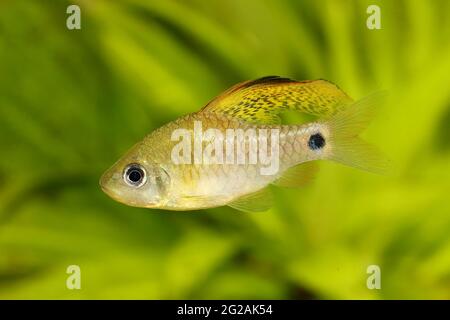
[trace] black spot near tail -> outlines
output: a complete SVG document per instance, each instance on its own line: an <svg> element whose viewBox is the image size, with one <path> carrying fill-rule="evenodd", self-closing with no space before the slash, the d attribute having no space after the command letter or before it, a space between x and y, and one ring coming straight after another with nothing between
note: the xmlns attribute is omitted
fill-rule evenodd
<svg viewBox="0 0 450 320"><path fill-rule="evenodd" d="M308 142L308 145L311 150L317 150L323 148L325 145L325 140L323 136L319 133L314 133L316 134L311 135Z"/></svg>

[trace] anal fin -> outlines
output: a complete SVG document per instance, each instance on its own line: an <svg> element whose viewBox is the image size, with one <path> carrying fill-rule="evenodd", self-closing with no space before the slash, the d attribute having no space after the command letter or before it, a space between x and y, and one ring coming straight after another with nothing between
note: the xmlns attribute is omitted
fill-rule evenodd
<svg viewBox="0 0 450 320"><path fill-rule="evenodd" d="M266 187L256 192L249 194L245 195L230 203L227 205L235 209L246 212L258 212L267 211L273 204L273 197L272 193L268 187Z"/></svg>
<svg viewBox="0 0 450 320"><path fill-rule="evenodd" d="M280 178L273 182L274 185L281 187L293 188L302 187L306 185L312 181L318 171L318 166L317 162L310 162L299 164L286 170Z"/></svg>

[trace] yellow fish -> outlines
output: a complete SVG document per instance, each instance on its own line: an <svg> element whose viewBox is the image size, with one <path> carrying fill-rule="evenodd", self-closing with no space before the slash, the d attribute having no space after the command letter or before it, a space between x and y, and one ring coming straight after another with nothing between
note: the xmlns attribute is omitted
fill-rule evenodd
<svg viewBox="0 0 450 320"><path fill-rule="evenodd" d="M325 80L299 81L273 76L236 84L214 99L199 111L179 118L155 130L139 142L102 175L100 184L104 192L114 199L127 205L180 211L210 208L227 205L239 210L248 212L268 210L272 203L272 197L268 188L270 184L287 187L295 187L301 185L312 175L314 160L327 159L371 172L384 172L388 166L388 161L373 147L361 140L358 136L370 121L381 95L375 94L355 102L334 84ZM292 125L281 125L280 114L291 110L318 116L318 120L306 124Z"/></svg>

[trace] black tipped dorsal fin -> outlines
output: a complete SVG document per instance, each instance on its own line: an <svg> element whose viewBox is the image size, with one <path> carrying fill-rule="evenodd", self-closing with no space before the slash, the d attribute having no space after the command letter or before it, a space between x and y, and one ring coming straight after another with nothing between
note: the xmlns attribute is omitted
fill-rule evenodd
<svg viewBox="0 0 450 320"><path fill-rule="evenodd" d="M254 80L240 83L230 88L207 104L200 112L209 112L218 113L243 120L247 122L269 124L280 122L278 115L284 111L293 110L319 116L329 116L344 108L348 104L353 100L331 82L324 80L296 81L291 79L274 76L268 76Z"/></svg>
<svg viewBox="0 0 450 320"><path fill-rule="evenodd" d="M276 84L285 83L298 82L296 81L291 79L278 76L272 76L274 75L270 76L267 76L245 82L246 83L246 87L250 87L254 85L263 84L267 85L268 84Z"/></svg>

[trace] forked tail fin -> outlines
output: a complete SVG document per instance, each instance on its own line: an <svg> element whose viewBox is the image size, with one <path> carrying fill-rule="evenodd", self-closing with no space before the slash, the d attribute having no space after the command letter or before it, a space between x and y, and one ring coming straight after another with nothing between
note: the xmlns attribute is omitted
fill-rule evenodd
<svg viewBox="0 0 450 320"><path fill-rule="evenodd" d="M325 123L329 129L330 134L329 141L332 147L329 155L327 158L345 165L368 171L375 173L384 174L388 173L390 169L390 161L375 147L362 140L359 135L368 125L373 118L379 105L381 104L386 96L386 92L377 92L366 97L352 104L329 119Z"/></svg>

